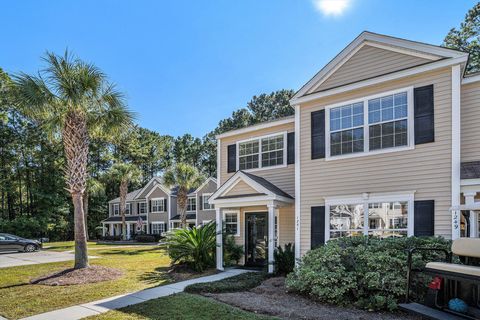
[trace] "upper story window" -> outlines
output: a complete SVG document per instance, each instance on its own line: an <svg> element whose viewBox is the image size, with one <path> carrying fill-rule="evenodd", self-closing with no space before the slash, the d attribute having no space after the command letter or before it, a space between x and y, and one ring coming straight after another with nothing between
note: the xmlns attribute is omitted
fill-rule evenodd
<svg viewBox="0 0 480 320"><path fill-rule="evenodd" d="M238 142L238 169L241 170L255 169L279 166L286 164L286 150L285 146L286 140L286 133L281 133L257 138L246 141Z"/></svg>
<svg viewBox="0 0 480 320"><path fill-rule="evenodd" d="M187 201L187 210L185 211L196 211L196 197L189 197Z"/></svg>
<svg viewBox="0 0 480 320"><path fill-rule="evenodd" d="M151 200L152 212L165 212L165 199L163 198L159 198L157 199L153 199Z"/></svg>
<svg viewBox="0 0 480 320"><path fill-rule="evenodd" d="M119 215L119 204L113 204L113 215Z"/></svg>
<svg viewBox="0 0 480 320"><path fill-rule="evenodd" d="M367 97L353 102L327 108L326 114L328 118L327 158L360 155L372 153L386 152L399 147L413 147L413 142L409 140L413 139L413 88L408 88Z"/></svg>
<svg viewBox="0 0 480 320"><path fill-rule="evenodd" d="M130 215L132 211L131 210L131 205L132 207L131 203L126 203L125 208L125 213L126 215Z"/></svg>
<svg viewBox="0 0 480 320"><path fill-rule="evenodd" d="M208 201L208 200L211 195L212 194L202 194L202 198L203 210L209 210L214 209L214 205L209 204Z"/></svg>
<svg viewBox="0 0 480 320"><path fill-rule="evenodd" d="M139 205L139 214L146 214L147 212L147 203L145 202L141 202Z"/></svg>

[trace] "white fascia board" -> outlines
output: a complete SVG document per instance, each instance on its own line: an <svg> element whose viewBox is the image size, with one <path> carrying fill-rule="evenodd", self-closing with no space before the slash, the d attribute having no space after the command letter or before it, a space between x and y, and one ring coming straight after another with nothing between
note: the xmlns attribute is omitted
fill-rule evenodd
<svg viewBox="0 0 480 320"><path fill-rule="evenodd" d="M479 82L480 80L480 74L476 74L478 75L468 76L463 78L462 81L462 85L468 84L471 83Z"/></svg>
<svg viewBox="0 0 480 320"><path fill-rule="evenodd" d="M345 92L363 88L369 86L414 75L420 73L434 70L450 66L457 64L461 64L467 62L467 56L461 56L463 57L442 60L433 62L412 68L365 80L335 88L334 88L297 98L293 98L289 101L292 105L304 103L312 101L321 98Z"/></svg>
<svg viewBox="0 0 480 320"><path fill-rule="evenodd" d="M294 116L282 119L273 121L269 121L267 122L254 125L239 129L226 132L222 134L217 135L215 139L221 139L223 138L241 134L259 130L272 127L290 123L292 123L295 121Z"/></svg>

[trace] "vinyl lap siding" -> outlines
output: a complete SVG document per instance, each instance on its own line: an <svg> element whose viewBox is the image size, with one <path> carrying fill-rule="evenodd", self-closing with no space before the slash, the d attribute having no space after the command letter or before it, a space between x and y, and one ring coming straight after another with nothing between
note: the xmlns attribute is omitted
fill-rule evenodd
<svg viewBox="0 0 480 320"><path fill-rule="evenodd" d="M480 82L462 85L461 94L461 161L464 162L480 160L480 126L479 128L480 120Z"/></svg>
<svg viewBox="0 0 480 320"><path fill-rule="evenodd" d="M221 139L221 145L220 174L220 186L228 179L235 173L227 173L227 146L243 140L262 136L274 133L289 132L294 132L294 122L288 124L272 126L272 127L251 132L228 137ZM292 196L294 196L294 190L295 186L294 177L294 164L275 169L269 169L257 170L250 172L253 174L264 178ZM286 146L286 140L285 142L285 148Z"/></svg>
<svg viewBox="0 0 480 320"><path fill-rule="evenodd" d="M323 83L314 91L320 91L366 79L386 74L392 72L416 66L430 62L430 60L387 50L367 45L365 45L356 53L343 65L337 70Z"/></svg>
<svg viewBox="0 0 480 320"><path fill-rule="evenodd" d="M324 197L348 195L360 195L365 192L373 193L406 191L415 190L415 200L435 200L435 234L450 237L451 233L451 216L448 210L451 199L451 72L449 68L443 70L427 73L399 80L391 81L365 89L353 91L348 93L320 99L313 103L302 105L300 109L301 134L300 138L301 194L301 254L310 249L310 211L312 206L324 205ZM435 143L416 145L414 150L404 151L346 159L326 161L323 159L311 160L310 135L310 125L311 113L333 103L344 101L413 85L417 87L434 84L435 118Z"/></svg>
<svg viewBox="0 0 480 320"><path fill-rule="evenodd" d="M286 244L295 242L295 217L294 206L289 207L281 208L279 210L278 226L279 230L279 238L278 244L283 247Z"/></svg>
<svg viewBox="0 0 480 320"><path fill-rule="evenodd" d="M239 181L228 193L227 191L226 196L243 195L247 194L251 194L258 193L258 192L246 183L243 181Z"/></svg>
<svg viewBox="0 0 480 320"><path fill-rule="evenodd" d="M199 204L203 201L202 196L205 192L206 193L210 194L215 192L217 188L216 183L212 181L210 181L198 192L197 197L197 208L200 208ZM202 205L202 210L198 210L198 211L197 223L201 225L204 220L216 220L216 214L214 209L208 210L203 210L203 202Z"/></svg>

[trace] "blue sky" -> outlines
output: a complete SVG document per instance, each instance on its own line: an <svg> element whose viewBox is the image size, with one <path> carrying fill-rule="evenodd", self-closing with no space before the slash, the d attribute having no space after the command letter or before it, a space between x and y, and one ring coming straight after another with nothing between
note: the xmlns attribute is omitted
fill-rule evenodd
<svg viewBox="0 0 480 320"><path fill-rule="evenodd" d="M297 90L322 67L361 32L365 30L436 44L440 44L450 28L458 26L475 1L401 0L351 0L341 15L325 15L314 6L313 0L271 0L149 1L105 0L99 1L29 0L25 1L5 1L0 4L2 38L0 44L0 66L8 72L35 72L42 67L41 57L47 49L61 54L67 47L83 59L94 63L105 71L127 96L129 105L138 115L137 122L142 126L161 133L175 136L187 133L200 137L216 127L218 121L230 115L232 111L244 106L253 95L284 88Z"/></svg>

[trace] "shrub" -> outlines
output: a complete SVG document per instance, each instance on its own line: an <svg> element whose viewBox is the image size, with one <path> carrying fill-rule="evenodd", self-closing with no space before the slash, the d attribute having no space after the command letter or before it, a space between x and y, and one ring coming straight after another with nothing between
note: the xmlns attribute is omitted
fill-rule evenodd
<svg viewBox="0 0 480 320"><path fill-rule="evenodd" d="M284 249L279 245L274 252L275 267L275 271L277 275L286 275L292 272L295 265L294 245L291 243L286 244Z"/></svg>
<svg viewBox="0 0 480 320"><path fill-rule="evenodd" d="M113 236L109 235L111 236L104 236L102 240L109 241L120 241L122 240L122 236L118 235L117 236Z"/></svg>
<svg viewBox="0 0 480 320"><path fill-rule="evenodd" d="M203 226L181 229L174 229L167 234L166 241L169 256L172 260L172 263L184 263L186 264L196 271L201 272L207 268L215 265L216 233L216 227L215 222L211 222Z"/></svg>
<svg viewBox="0 0 480 320"><path fill-rule="evenodd" d="M156 239L154 235L142 234L135 236L135 240L138 242L145 243L156 242Z"/></svg>
<svg viewBox="0 0 480 320"><path fill-rule="evenodd" d="M332 240L322 247L309 251L303 258L298 268L288 275L286 280L287 288L310 296L324 302L343 305L353 302L355 306L370 310L393 310L397 308L397 303L405 297L407 265L407 249L414 247L430 247L450 249L451 242L440 238L415 238L417 237L383 239L363 237L352 237ZM423 267L427 261L444 259L441 253L422 252L414 255L413 268Z"/></svg>
<svg viewBox="0 0 480 320"><path fill-rule="evenodd" d="M258 272L247 272L239 275L216 281L207 283L198 283L190 285L185 288L185 291L191 293L218 293L233 292L246 291L255 287L261 284L268 276L264 273Z"/></svg>
<svg viewBox="0 0 480 320"><path fill-rule="evenodd" d="M242 257L244 253L243 246L241 245L236 244L234 237L231 235L224 234L224 262L226 266L230 266L236 264L238 265L240 260Z"/></svg>

